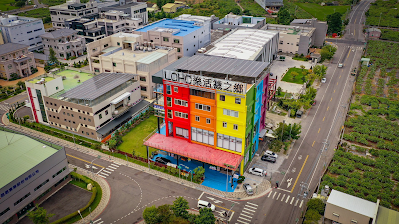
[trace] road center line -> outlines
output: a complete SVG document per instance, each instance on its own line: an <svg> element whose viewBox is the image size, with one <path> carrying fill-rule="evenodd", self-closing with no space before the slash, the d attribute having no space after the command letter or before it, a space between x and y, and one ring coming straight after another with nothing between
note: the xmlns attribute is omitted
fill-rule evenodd
<svg viewBox="0 0 399 224"><path fill-rule="evenodd" d="M325 119L325 117L323 117L323 122Z"/></svg>
<svg viewBox="0 0 399 224"><path fill-rule="evenodd" d="M321 128L319 128L318 133L319 133Z"/></svg>
<svg viewBox="0 0 399 224"><path fill-rule="evenodd" d="M334 88L334 94L336 90Z"/></svg>
<svg viewBox="0 0 399 224"><path fill-rule="evenodd" d="M313 148L315 142L315 140L312 145Z"/></svg>
<svg viewBox="0 0 399 224"><path fill-rule="evenodd" d="M329 106L327 109L328 112L329 108Z"/></svg>
<svg viewBox="0 0 399 224"><path fill-rule="evenodd" d="M331 102L332 100L332 96L330 100Z"/></svg>
<svg viewBox="0 0 399 224"><path fill-rule="evenodd" d="M308 154L304 162L300 171L298 175L291 191L291 193L292 193L294 189L301 174L301 172L302 172L305 165L309 156Z"/></svg>
<svg viewBox="0 0 399 224"><path fill-rule="evenodd" d="M67 156L80 160L88 163L91 164L91 162L77 157L67 154L66 153ZM93 165L103 168L104 168L106 167L93 163Z"/></svg>
<svg viewBox="0 0 399 224"><path fill-rule="evenodd" d="M230 211L229 210L234 212L234 211L227 208L225 208L221 206L214 204L215 206L226 210L226 211Z"/></svg>

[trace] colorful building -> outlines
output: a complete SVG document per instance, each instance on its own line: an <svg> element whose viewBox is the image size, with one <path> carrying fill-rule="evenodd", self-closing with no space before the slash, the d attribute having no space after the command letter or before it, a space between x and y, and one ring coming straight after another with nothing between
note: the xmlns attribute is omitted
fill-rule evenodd
<svg viewBox="0 0 399 224"><path fill-rule="evenodd" d="M268 101L275 92L276 79L271 79L266 69L270 63L202 55L196 55L189 58L183 57L153 76L153 82L162 83L163 97L155 101L156 114L165 118L166 131L165 135L155 133L144 144L167 152L215 166L217 170L228 170L242 174L258 149L259 141L259 131L263 129Z"/></svg>

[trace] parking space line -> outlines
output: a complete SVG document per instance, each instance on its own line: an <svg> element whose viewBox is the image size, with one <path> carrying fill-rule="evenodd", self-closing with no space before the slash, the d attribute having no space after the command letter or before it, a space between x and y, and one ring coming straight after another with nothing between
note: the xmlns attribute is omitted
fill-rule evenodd
<svg viewBox="0 0 399 224"><path fill-rule="evenodd" d="M250 224L249 223L239 220L236 221L246 224Z"/></svg>
<svg viewBox="0 0 399 224"><path fill-rule="evenodd" d="M303 203L303 200L302 200L299 206L299 208L301 208Z"/></svg>
<svg viewBox="0 0 399 224"><path fill-rule="evenodd" d="M281 201L283 201L285 196L285 193L282 197Z"/></svg>
<svg viewBox="0 0 399 224"><path fill-rule="evenodd" d="M198 199L199 201L201 197L202 197L204 193L203 191L200 196L199 195Z"/></svg>
<svg viewBox="0 0 399 224"><path fill-rule="evenodd" d="M259 206L253 203L247 202L247 204L250 204L255 206L257 207Z"/></svg>
<svg viewBox="0 0 399 224"><path fill-rule="evenodd" d="M282 193L279 193L276 199L277 200L278 200L281 194Z"/></svg>
<svg viewBox="0 0 399 224"><path fill-rule="evenodd" d="M244 205L252 209L256 209L255 210L258 208L252 206L246 205Z"/></svg>
<svg viewBox="0 0 399 224"><path fill-rule="evenodd" d="M285 204L286 203L287 203L290 197L288 194Z"/></svg>
<svg viewBox="0 0 399 224"><path fill-rule="evenodd" d="M292 204L295 198L293 196L292 199L290 203L291 204Z"/></svg>

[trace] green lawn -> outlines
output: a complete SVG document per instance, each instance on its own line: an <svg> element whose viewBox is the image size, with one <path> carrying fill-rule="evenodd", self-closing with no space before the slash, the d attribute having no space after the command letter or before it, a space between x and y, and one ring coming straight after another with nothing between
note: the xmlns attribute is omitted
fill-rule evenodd
<svg viewBox="0 0 399 224"><path fill-rule="evenodd" d="M306 57L294 57L291 59L301 61L307 61L305 62L309 61Z"/></svg>
<svg viewBox="0 0 399 224"><path fill-rule="evenodd" d="M157 117L153 116L150 116L149 118L143 121L124 136L122 137L123 143L117 147L118 150L129 153L132 153L133 150L135 150L135 155L140 157L147 158L147 155L146 146L143 145L143 139L145 138L152 132L157 128ZM156 151L156 149L154 149L150 148L150 154L152 151Z"/></svg>
<svg viewBox="0 0 399 224"><path fill-rule="evenodd" d="M294 3L321 21L326 21L327 17L327 15L333 14L335 12L339 12L344 15L350 7L351 6L321 6L320 4L312 3Z"/></svg>
<svg viewBox="0 0 399 224"><path fill-rule="evenodd" d="M25 12L17 14L20 16L23 16L37 18L44 18L51 15L50 14L49 8L37 8L39 9L35 9Z"/></svg>
<svg viewBox="0 0 399 224"><path fill-rule="evenodd" d="M303 76L302 71L304 71L300 68L290 68L283 78L282 81L294 83L298 84L302 84L305 82L302 79ZM294 80L291 74L294 71L298 73Z"/></svg>
<svg viewBox="0 0 399 224"><path fill-rule="evenodd" d="M15 3L15 1L13 0L1 0L0 9L2 11L6 11L14 9L16 9L19 7L11 6L10 3Z"/></svg>

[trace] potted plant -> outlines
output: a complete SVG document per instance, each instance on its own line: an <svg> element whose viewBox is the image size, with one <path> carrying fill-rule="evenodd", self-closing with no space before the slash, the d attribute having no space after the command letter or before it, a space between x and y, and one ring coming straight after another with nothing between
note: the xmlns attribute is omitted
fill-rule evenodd
<svg viewBox="0 0 399 224"><path fill-rule="evenodd" d="M239 176L239 177L237 181L238 184L240 184L245 180L245 176Z"/></svg>

